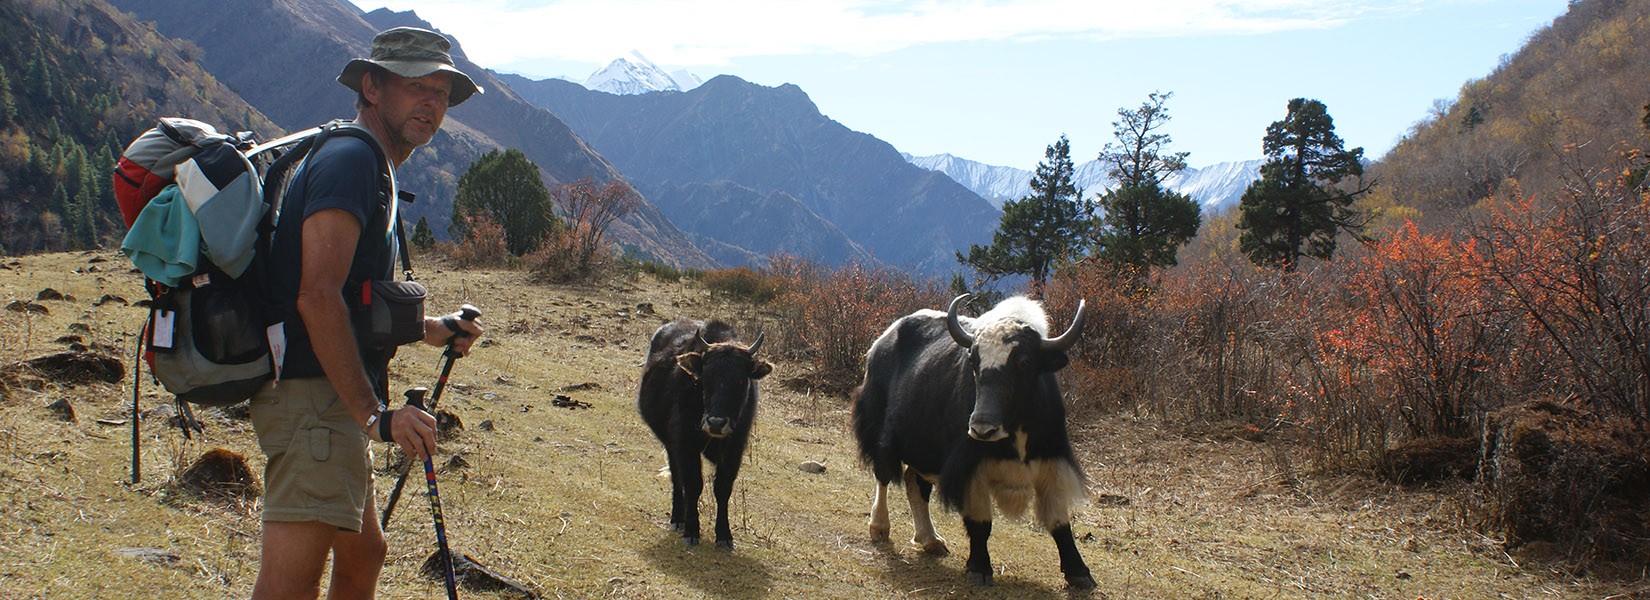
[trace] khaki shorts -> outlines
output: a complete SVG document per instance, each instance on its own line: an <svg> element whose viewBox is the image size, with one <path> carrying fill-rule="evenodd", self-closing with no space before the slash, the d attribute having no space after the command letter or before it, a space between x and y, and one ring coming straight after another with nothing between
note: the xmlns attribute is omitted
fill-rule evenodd
<svg viewBox="0 0 1650 600"><path fill-rule="evenodd" d="M371 494L371 457L368 438L339 400L327 378L282 379L278 384L266 383L254 396L251 403L251 418L262 450L268 458L265 474L264 521L287 522L317 521L353 532L361 531L363 513Z"/></svg>

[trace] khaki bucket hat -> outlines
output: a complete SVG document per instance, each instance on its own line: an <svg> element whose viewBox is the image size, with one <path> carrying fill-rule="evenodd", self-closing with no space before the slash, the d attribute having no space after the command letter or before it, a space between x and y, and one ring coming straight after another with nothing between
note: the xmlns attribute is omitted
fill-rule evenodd
<svg viewBox="0 0 1650 600"><path fill-rule="evenodd" d="M450 54L451 44L443 35L426 29L411 27L396 27L378 33L373 40L370 59L353 58L337 77L337 81L359 94L361 77L373 65L380 66L397 75L410 78L424 77L438 71L445 71L452 74L452 87L449 98L449 107L459 105L473 94L484 92L470 77L455 67Z"/></svg>

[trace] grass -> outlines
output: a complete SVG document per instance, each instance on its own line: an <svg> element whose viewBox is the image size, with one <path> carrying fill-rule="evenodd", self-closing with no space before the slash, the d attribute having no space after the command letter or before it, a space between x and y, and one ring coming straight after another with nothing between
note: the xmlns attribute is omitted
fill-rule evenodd
<svg viewBox="0 0 1650 600"><path fill-rule="evenodd" d="M1024 523L998 521L991 542L998 574L993 589L972 589L962 572L968 543L956 515L936 510L936 525L954 553L944 557L925 556L905 543L912 531L903 501L892 502L893 543L872 543L866 529L872 478L855 460L845 397L813 390L844 388L774 354L778 369L764 383L761 417L731 507L737 550L684 546L668 527L669 481L659 474L665 455L634 412L634 393L648 337L667 318L723 316L752 329L770 315L684 281L662 282L649 275L600 286L566 287L530 284L517 272L451 270L427 260L421 278L432 288L431 311L472 303L484 310L485 343L456 365L441 407L460 416L466 431L440 448L439 465L460 454L470 466L443 470L438 476L451 546L553 598L1061 598L1595 598L1639 591L1645 583L1597 580L1504 553L1499 541L1473 530L1464 511L1472 490L1462 485L1409 490L1355 475L1298 472L1288 440L1254 442L1115 415L1090 416L1071 425L1094 500L1073 523L1080 547L1100 585L1093 593L1066 592L1049 536ZM131 387L119 383L65 386L47 382L0 399L0 598L249 596L258 561L258 505L203 501L170 485L191 460L216 446L242 453L261 476L263 460L245 423L210 414L206 440L185 441L156 417L143 423L143 483L129 484L130 432L96 420L129 418ZM0 366L61 350L70 325L83 324L85 341L113 346L130 369L130 341L145 311L118 304L90 305L103 294L144 297L126 263L114 254L69 253L0 259L0 307L50 287L76 297L73 301L41 301L50 315L0 312ZM442 598L442 584L416 573L435 545L427 503L413 484L395 512L381 598ZM435 383L439 350L418 346L404 351L391 368L394 389ZM79 419L57 421L42 407L62 397L74 403ZM553 407L557 393L594 405L586 410ZM161 406L168 398L146 384L143 407ZM375 479L380 504L395 481L391 471ZM825 474L807 474L796 467L809 459L826 464ZM712 507L708 488L702 509L708 534ZM131 557L140 548L157 549L161 558Z"/></svg>

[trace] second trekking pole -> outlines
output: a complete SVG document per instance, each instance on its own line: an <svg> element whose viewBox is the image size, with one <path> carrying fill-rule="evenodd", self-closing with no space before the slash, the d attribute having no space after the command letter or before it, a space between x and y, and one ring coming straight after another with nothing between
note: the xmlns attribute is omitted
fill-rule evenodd
<svg viewBox="0 0 1650 600"><path fill-rule="evenodd" d="M433 414L444 390L454 363L460 356L450 341L443 353L443 365L427 410ZM409 475L411 463L404 459L401 465L398 479L385 505L381 518L381 531L386 529ZM472 321L481 316L481 311L473 305L465 304L461 308L459 318L466 321ZM454 328L454 340L465 335L462 330Z"/></svg>

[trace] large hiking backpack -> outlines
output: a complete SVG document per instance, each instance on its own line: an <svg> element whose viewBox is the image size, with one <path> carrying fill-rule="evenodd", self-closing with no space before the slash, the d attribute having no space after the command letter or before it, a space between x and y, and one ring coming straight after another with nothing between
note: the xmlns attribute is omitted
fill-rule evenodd
<svg viewBox="0 0 1650 600"><path fill-rule="evenodd" d="M130 230L121 248L143 272L150 297L150 314L138 342L139 359L134 369L133 420L133 482L139 481L138 430L139 368L148 363L151 376L177 398L180 425L185 435L201 430L188 405L229 406L248 400L275 372L271 332L282 325L264 265L289 175L332 134L363 138L380 155L382 204L393 208L391 167L368 132L339 120L258 145L250 132L223 134L208 124L183 118L162 118L157 126L139 136L123 153L114 172L115 196ZM403 249L403 265L411 272Z"/></svg>

